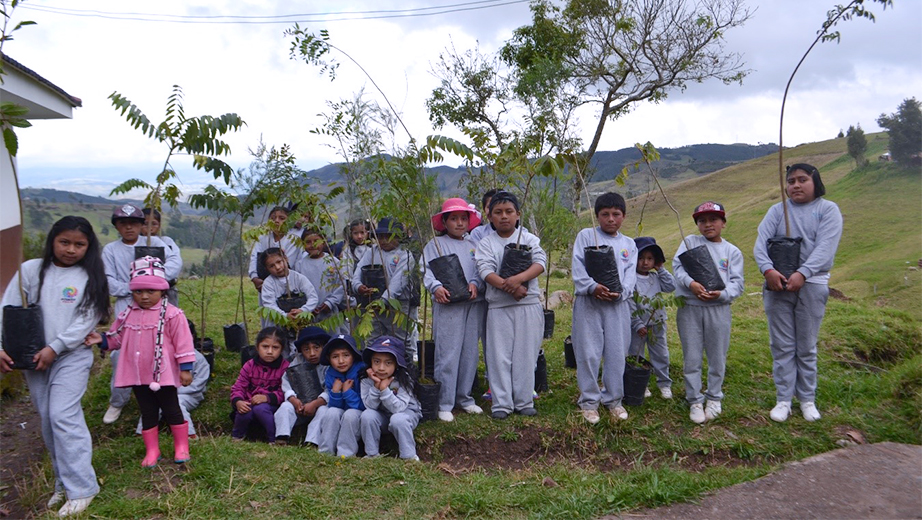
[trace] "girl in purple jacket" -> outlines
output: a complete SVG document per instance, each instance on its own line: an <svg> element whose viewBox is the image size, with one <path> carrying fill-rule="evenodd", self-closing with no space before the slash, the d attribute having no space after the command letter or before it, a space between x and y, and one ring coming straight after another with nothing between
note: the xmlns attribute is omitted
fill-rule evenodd
<svg viewBox="0 0 922 520"><path fill-rule="evenodd" d="M290 363L282 357L282 353L288 350L287 333L278 327L267 327L260 331L256 339L257 356L245 363L241 369L237 380L231 390L231 402L235 412L234 427L232 431L233 440L242 441L246 434L250 422L255 418L265 429L269 443L275 443L275 431L274 414L283 399L283 392L281 386L282 378Z"/></svg>

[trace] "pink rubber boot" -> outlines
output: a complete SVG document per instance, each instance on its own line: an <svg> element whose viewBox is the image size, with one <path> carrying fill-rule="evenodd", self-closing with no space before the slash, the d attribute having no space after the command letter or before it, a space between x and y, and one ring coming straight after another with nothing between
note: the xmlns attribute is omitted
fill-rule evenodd
<svg viewBox="0 0 922 520"><path fill-rule="evenodd" d="M183 422L182 424L170 426L174 439L174 448L175 452L174 457L174 463L180 464L189 461L191 458L189 450L188 422Z"/></svg>
<svg viewBox="0 0 922 520"><path fill-rule="evenodd" d="M155 466L159 460L161 455L159 447L159 431L157 426L150 429L142 431L142 436L146 449L146 455L142 462L142 467L151 468Z"/></svg>

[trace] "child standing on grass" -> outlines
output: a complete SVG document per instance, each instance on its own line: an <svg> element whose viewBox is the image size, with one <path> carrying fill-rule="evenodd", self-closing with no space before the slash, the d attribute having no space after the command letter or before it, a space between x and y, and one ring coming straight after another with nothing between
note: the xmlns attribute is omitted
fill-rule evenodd
<svg viewBox="0 0 922 520"><path fill-rule="evenodd" d="M286 370L281 382L284 400L275 413L274 417L276 433L276 443L282 445L288 445L293 428L308 421L319 421L318 410L328 402L328 396L325 392L310 402L302 402L292 387ZM307 364L310 370L315 370L321 383L325 380L326 366L320 364L322 348L329 341L330 337L322 328L310 326L301 330L295 343L296 349L301 353L291 361L289 368Z"/></svg>
<svg viewBox="0 0 922 520"><path fill-rule="evenodd" d="M19 286L20 276L28 304L41 304L45 340L48 344L32 358L37 368L23 372L32 402L40 417L42 436L51 460L55 481L53 494L46 504L49 509L65 502L58 512L61 517L77 514L85 510L100 490L92 463L92 441L80 401L85 394L94 355L83 340L100 321L108 319L109 305L107 281L100 253L100 245L90 223L82 217L65 216L53 225L47 236L42 258L25 261L7 287L1 305L23 306ZM7 373L14 368L12 359L3 350L0 343L0 372Z"/></svg>
<svg viewBox="0 0 922 520"><path fill-rule="evenodd" d="M324 387L329 398L328 405L321 407L322 413L316 438L319 452L349 457L357 454L357 440L360 434L361 413L365 409L360 392L360 380L365 374L366 367L358 350L354 339L349 335L339 334L329 340L321 353L320 363L329 367L325 374ZM309 437L308 442L313 442Z"/></svg>
<svg viewBox="0 0 922 520"><path fill-rule="evenodd" d="M671 385L672 381L669 375L669 354L667 342L666 325L667 315L664 309L652 309L648 302L661 293L670 293L675 291L675 279L664 266L665 258L663 251L652 237L639 237L634 240L638 251L636 283L634 297L629 300L631 315L631 339L628 356L643 356L646 347L662 398L672 399Z"/></svg>
<svg viewBox="0 0 922 520"><path fill-rule="evenodd" d="M412 379L407 370L403 343L395 337L382 336L377 338L363 350L363 362L369 367L366 371L367 377L361 381L361 394L365 409L361 415L361 436L367 457L377 457L380 453L380 438L383 430L387 428L395 437L399 447L399 458L407 460L418 460L414 435L414 430L422 417L420 404L414 394ZM358 446L349 447L357 452Z"/></svg>
<svg viewBox="0 0 922 520"><path fill-rule="evenodd" d="M615 420L625 420L629 416L622 404L625 357L630 343L631 318L629 302L635 286L637 250L634 241L620 232L626 213L626 203L620 194L609 192L597 197L594 208L599 227L582 229L574 242L571 271L574 283L575 298L573 313L572 337L577 365L577 380L580 391L578 403L585 420L593 425L600 421L598 409L600 403L608 409ZM586 269L584 248L597 246L611 246L623 291L615 292L591 278ZM604 389L600 389L598 376L601 363Z"/></svg>
<svg viewBox="0 0 922 520"><path fill-rule="evenodd" d="M724 396L722 389L729 346L732 316L730 306L733 300L743 293L743 257L738 248L720 236L726 225L726 213L723 205L711 201L700 204L692 214L701 235L688 235L678 249L673 260L677 296L685 297L685 305L677 310L677 328L683 348L686 401L690 404L690 419L697 424L716 418L722 411L721 402ZM689 248L705 245L726 288L720 291L709 290L690 276L683 267L679 257L686 249L686 243ZM708 360L707 389L702 395L702 379L701 374L704 354Z"/></svg>
<svg viewBox="0 0 922 520"><path fill-rule="evenodd" d="M122 350L115 383L116 387L132 389L141 412L142 436L147 451L141 467L154 467L160 458L158 425L161 413L170 426L174 440L174 463L190 461L188 425L180 409L176 387L191 385L195 354L192 336L187 320L182 310L167 303L166 294L169 286L163 266L157 258L148 256L133 262L130 285L134 302L130 307L120 314L106 334L106 343L98 333L91 333L86 343L103 343L102 349Z"/></svg>
<svg viewBox="0 0 922 520"><path fill-rule="evenodd" d="M290 211L284 206L276 206L271 209L267 224L271 231L265 235L261 236L254 245L250 257L248 272L251 280L257 290L261 290L264 280L268 276L268 272L263 269L265 262L259 262L260 255L270 248L277 248L284 251L286 258L294 260L300 256L300 247L296 244L293 236L286 231L286 223Z"/></svg>
<svg viewBox="0 0 922 520"><path fill-rule="evenodd" d="M478 341L484 315L483 283L478 273L475 256L476 243L466 234L480 224L480 215L461 198L451 198L443 203L441 212L432 217L432 224L435 230L445 234L435 238L426 245L423 252L424 261L428 262L440 256L454 254L458 257L471 295L467 301L450 302L452 296L429 268L425 269L424 278L425 287L433 294L433 332L436 348L434 372L435 379L441 383L438 419L451 422L453 418L452 409L457 405L468 413L479 414L483 412L470 395L477 369L479 355Z"/></svg>
<svg viewBox="0 0 922 520"><path fill-rule="evenodd" d="M388 308L386 312L376 313L374 317L372 337L388 335L408 340L413 334L415 323L412 318L416 313L417 307L411 304L412 285L409 274L416 270L416 260L409 251L400 246L400 239L404 232L403 225L389 217L384 217L378 223L375 229L376 244L368 248L356 266L353 276L353 288L359 296L373 296L375 289L365 286L362 280L362 268L367 265L383 264L387 278L387 287L379 296L385 300L396 299L400 305L399 309ZM408 360L412 362L416 352L415 342L407 345ZM398 320L398 313L404 317ZM405 326L398 323L405 320Z"/></svg>
<svg viewBox="0 0 922 520"><path fill-rule="evenodd" d="M142 210L130 204L125 204L114 209L111 220L121 239L110 243L103 248L102 257L104 263L110 294L115 298L114 311L116 316L120 314L132 304L132 292L129 287L132 262L136 259L135 246L148 246L147 236L141 237L145 217ZM119 355L119 351L114 351L110 357L113 370L110 382L110 404L103 418L105 424L114 423L119 417L123 408L130 401L131 391L127 388L117 388L115 384ZM182 266L182 261L178 250L172 250L158 236L151 236L149 245L153 247L164 247L166 259L162 259L164 272L168 280L178 279Z"/></svg>
<svg viewBox="0 0 922 520"><path fill-rule="evenodd" d="M325 252L325 240L318 230L310 228L306 228L301 236L306 253L301 255L293 269L305 276L316 290L318 303L312 311L314 322L319 322L329 318L338 313L345 295L345 284L352 276L347 276L341 270L339 261L332 254Z"/></svg>
<svg viewBox="0 0 922 520"><path fill-rule="evenodd" d="M783 423L790 415L792 398L797 396L804 419L811 422L820 419L820 414L815 404L817 380L817 336L824 314L829 291L828 282L842 231L843 222L841 212L836 204L823 198L825 191L819 172L814 166L802 163L788 166L786 178L787 206L792 237L800 238L800 267L787 278L777 270L768 254L767 245L769 239L785 235L784 210L781 203L772 206L758 227L758 236L754 248L755 259L765 279L763 302L768 323L777 401L770 413L771 420Z"/></svg>
<svg viewBox="0 0 922 520"><path fill-rule="evenodd" d="M521 215L517 198L511 193L500 191L491 198L489 217L496 233L487 234L479 243L475 254L480 277L487 283L486 297L489 307L487 318L487 363L490 367L489 383L492 394L492 418L504 420L513 412L528 416L538 415L534 405L534 372L543 335L543 310L540 302L537 278L546 268L547 257L537 236L518 228ZM506 245L518 243L531 249L532 263L524 272L504 278L499 275Z"/></svg>
<svg viewBox="0 0 922 520"><path fill-rule="evenodd" d="M282 378L289 364L282 354L288 351L287 333L278 327L266 327L259 332L256 339L256 350L257 356L247 361L241 369L237 379L231 389L231 402L235 413L232 437L234 441L243 441L250 424L255 418L266 432L268 443L275 443L276 435L274 415L283 399Z"/></svg>
<svg viewBox="0 0 922 520"><path fill-rule="evenodd" d="M196 431L191 416L191 411L195 410L204 400L206 388L211 376L210 366L202 353L195 349L195 359L192 370L192 383L187 386L183 386L177 389L177 395L180 409L185 420L188 425L189 438L193 440L197 439ZM136 430L136 435L141 435L143 430L143 425L141 419L139 418Z"/></svg>

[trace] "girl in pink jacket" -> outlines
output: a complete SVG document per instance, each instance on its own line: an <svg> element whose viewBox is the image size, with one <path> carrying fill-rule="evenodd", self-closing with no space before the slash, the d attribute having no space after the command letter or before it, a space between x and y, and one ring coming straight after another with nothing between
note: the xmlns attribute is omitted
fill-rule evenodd
<svg viewBox="0 0 922 520"><path fill-rule="evenodd" d="M146 455L142 462L142 467L154 467L160 458L158 421L160 411L169 424L174 438L174 463L183 463L190 460L188 440L188 426L182 415L177 395L177 386L188 386L192 381L192 369L195 358L192 335L183 311L167 302L166 291L170 288L160 259L148 256L132 262L130 285L133 303L119 315L106 335L108 346L103 345L103 349L121 349L114 386L132 388L141 412L142 434L146 449ZM104 342L98 333L92 333L87 340L87 344Z"/></svg>

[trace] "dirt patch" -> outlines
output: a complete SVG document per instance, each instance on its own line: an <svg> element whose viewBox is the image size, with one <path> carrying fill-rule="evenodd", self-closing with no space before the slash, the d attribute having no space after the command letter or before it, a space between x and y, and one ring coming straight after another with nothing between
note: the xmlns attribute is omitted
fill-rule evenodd
<svg viewBox="0 0 922 520"><path fill-rule="evenodd" d="M429 446L420 446L420 452L423 460L441 460L437 467L450 474L480 471L521 470L561 463L593 468L599 471L628 471L638 464L644 466L666 465L677 466L687 471L700 472L715 466L735 467L761 465L762 461L758 458L745 458L731 450L722 450L661 454L649 449L642 451L640 455L621 453L603 450L591 439L583 437L575 438L569 434L545 428L520 428L492 434L482 438L460 436L446 441L436 449Z"/></svg>
<svg viewBox="0 0 922 520"><path fill-rule="evenodd" d="M23 507L20 500L19 487L24 479L31 480L33 465L42 460L44 453L44 442L41 435L40 419L26 394L19 397L3 399L0 409L0 459L0 517L19 518L31 518L34 512Z"/></svg>
<svg viewBox="0 0 922 520"><path fill-rule="evenodd" d="M829 287L829 296L834 299L842 301L850 301L851 299L845 295L842 291L831 287Z"/></svg>

